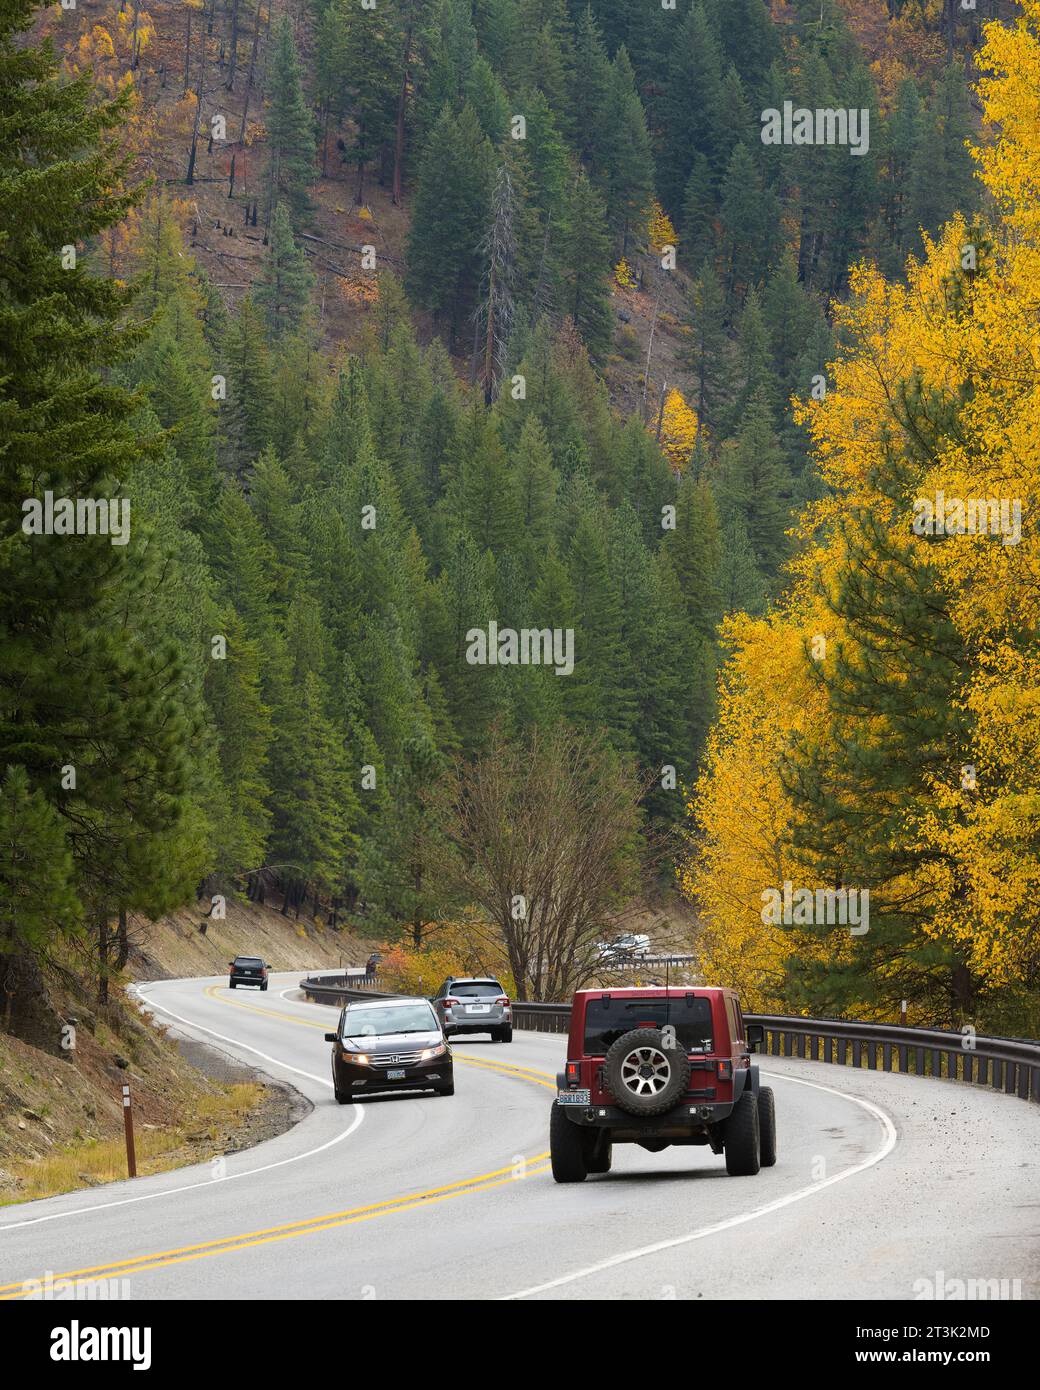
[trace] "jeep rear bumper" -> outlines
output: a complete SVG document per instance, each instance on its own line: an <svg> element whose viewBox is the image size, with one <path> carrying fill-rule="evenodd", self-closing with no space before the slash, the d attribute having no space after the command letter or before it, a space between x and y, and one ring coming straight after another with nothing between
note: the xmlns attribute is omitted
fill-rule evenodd
<svg viewBox="0 0 1040 1390"><path fill-rule="evenodd" d="M644 1117L635 1116L615 1105L563 1105L559 1107L571 1122L585 1128L610 1129L618 1140L652 1138L679 1138L703 1131L727 1118L733 1108L733 1101L699 1101L686 1098L666 1114Z"/></svg>

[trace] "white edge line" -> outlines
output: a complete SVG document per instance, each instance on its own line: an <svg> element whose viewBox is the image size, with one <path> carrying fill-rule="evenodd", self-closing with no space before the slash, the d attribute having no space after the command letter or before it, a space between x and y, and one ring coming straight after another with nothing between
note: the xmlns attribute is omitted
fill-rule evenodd
<svg viewBox="0 0 1040 1390"><path fill-rule="evenodd" d="M17 1222L0 1225L0 1231L14 1230L50 1221L104 1210L186 1192L204 1187L208 1188L269 1171L316 1155L349 1137L361 1124L364 1114L364 1106L355 1106L355 1112L351 1124L342 1132L314 1149L219 1179L209 1178L201 1182L189 1183L178 1187L40 1216ZM191 1029L202 1032L324 1086L331 1088L331 1082L303 1071L236 1040L225 1036L181 1016L143 995L138 987L136 992L143 1003L150 1009L158 1009Z"/></svg>
<svg viewBox="0 0 1040 1390"><path fill-rule="evenodd" d="M501 1297L498 1301L514 1301L545 1292L638 1259L719 1233L779 1210L870 1168L887 1157L897 1143L897 1133L893 1122L886 1112L867 1100L827 1086L782 1074L763 1072L762 1075L823 1091L859 1105L880 1121L885 1138L881 1148L869 1158L807 1188L802 1189L747 1212L686 1234L627 1251L557 1278Z"/></svg>

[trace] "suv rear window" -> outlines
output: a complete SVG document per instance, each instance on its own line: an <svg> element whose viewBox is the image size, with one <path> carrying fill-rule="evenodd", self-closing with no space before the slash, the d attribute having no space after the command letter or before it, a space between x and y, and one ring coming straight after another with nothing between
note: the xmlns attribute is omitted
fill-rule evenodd
<svg viewBox="0 0 1040 1390"><path fill-rule="evenodd" d="M236 966L248 968L257 968L262 967L263 961L258 958L237 957L235 962Z"/></svg>
<svg viewBox="0 0 1040 1390"><path fill-rule="evenodd" d="M496 981L471 981L454 983L450 989L451 996L458 998L494 996L504 993L500 984Z"/></svg>
<svg viewBox="0 0 1040 1390"><path fill-rule="evenodd" d="M704 997L645 999L618 997L590 999L586 1006L584 1049L586 1055L603 1056L615 1040L628 1031L644 1026L659 1028L669 1024L674 1028L677 1041L687 1052L713 1052L713 1040L711 1002Z"/></svg>

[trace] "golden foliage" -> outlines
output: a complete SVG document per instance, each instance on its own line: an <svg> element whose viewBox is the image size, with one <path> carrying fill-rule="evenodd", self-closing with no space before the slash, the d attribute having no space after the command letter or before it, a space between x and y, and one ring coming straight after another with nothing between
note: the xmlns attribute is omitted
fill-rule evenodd
<svg viewBox="0 0 1040 1390"><path fill-rule="evenodd" d="M677 472L683 471L687 466L697 437L698 425L696 413L687 402L681 392L674 388L668 391L664 404L660 436L661 447Z"/></svg>
<svg viewBox="0 0 1040 1390"><path fill-rule="evenodd" d="M442 924L426 924L427 939L419 949L409 942L400 942L381 947L383 958L379 967L380 978L395 992L432 995L447 976L488 975L497 978L511 997L516 990L504 949L493 930L471 919Z"/></svg>
<svg viewBox="0 0 1040 1390"><path fill-rule="evenodd" d="M650 244L655 253L660 254L664 247L669 245L676 246L678 241L675 229L670 219L656 198L652 203L648 229L648 233Z"/></svg>
<svg viewBox="0 0 1040 1390"><path fill-rule="evenodd" d="M911 498L904 507L878 487L892 441L907 437L898 388L909 381L958 405L957 428L940 436L914 484L918 497L1018 500L1022 508L1021 538L969 534L938 545L918 536L939 576L947 612L969 657L952 699L969 715L973 776L936 777L893 834L893 843L930 851L907 890L914 894L927 934L955 947L975 977L994 988L1032 979L1040 954L1040 534L1032 516L1040 494L1040 38L1040 0L1024 0L1022 17L1011 27L988 24L979 61L984 114L996 138L974 150L980 173L998 214L990 230L971 229L958 217L908 270L907 284L889 284L873 267L854 270L850 303L837 309L837 335L846 346L829 371L834 384L824 400L799 407L830 495L807 510L799 528L804 547L791 569L795 595L783 612L768 620L737 619L726 627L730 657L720 684L720 712L691 808L696 833L693 851L681 874L682 887L701 904L705 922L704 969L737 982L760 1007L783 1005L777 991L788 941L763 928L756 916L757 893L788 878L812 885L785 857L780 838L785 807L776 769L790 730L824 739L827 725L807 679L806 638L816 630L840 641L833 615L809 595L826 592L845 559L841 527L865 509L895 537L913 537Z"/></svg>

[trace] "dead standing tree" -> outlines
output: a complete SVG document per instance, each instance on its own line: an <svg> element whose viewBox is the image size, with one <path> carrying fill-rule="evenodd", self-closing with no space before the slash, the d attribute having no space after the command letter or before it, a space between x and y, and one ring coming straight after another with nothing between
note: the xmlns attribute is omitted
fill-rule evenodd
<svg viewBox="0 0 1040 1390"><path fill-rule="evenodd" d="M442 867L457 894L494 924L507 951L519 999L565 999L595 972L596 946L618 909L638 884L641 785L629 767L599 736L563 729L533 735L527 747L498 741L474 765L458 767L455 780L444 787L443 823L451 850Z"/></svg>

